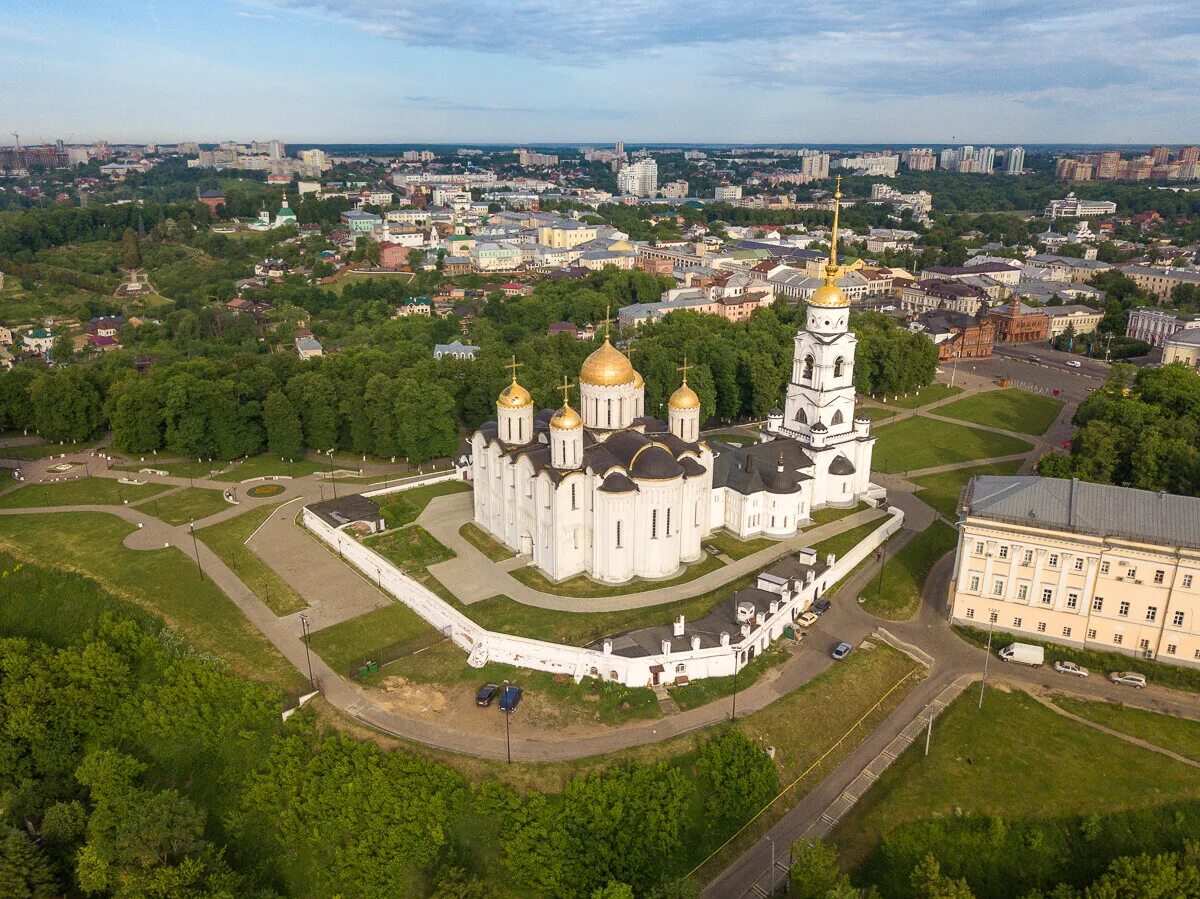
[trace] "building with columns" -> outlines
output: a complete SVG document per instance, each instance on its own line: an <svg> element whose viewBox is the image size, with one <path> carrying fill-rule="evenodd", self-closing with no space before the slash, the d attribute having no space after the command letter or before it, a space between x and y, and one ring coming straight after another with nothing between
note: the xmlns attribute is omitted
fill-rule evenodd
<svg viewBox="0 0 1200 899"><path fill-rule="evenodd" d="M498 396L496 421L486 423L472 435L470 474L474 484L474 521L503 544L526 557L554 581L585 574L601 582L620 583L636 578L667 578L702 558L701 540L721 528L740 538L793 536L810 521L812 511L826 506L851 507L861 500L881 501L885 492L869 482L873 440L870 420L856 417L853 384L855 337L848 327L849 301L838 285L835 246L825 280L810 302L807 327L797 334L792 381L787 390L786 412L775 410L759 443L740 446L700 437L701 399L687 383L687 361L681 368L681 383L669 399L666 423L645 415L643 378L608 337L584 362L579 373L579 411L570 406L570 386L564 378L562 406L536 412L531 395L517 380L515 358L512 381Z"/></svg>
<svg viewBox="0 0 1200 899"><path fill-rule="evenodd" d="M1106 651L1114 651L1200 668L1200 499L1072 480L1021 476L982 476L974 478L965 490L959 508L959 538L950 595L952 622L983 628L992 627L1022 637Z"/></svg>

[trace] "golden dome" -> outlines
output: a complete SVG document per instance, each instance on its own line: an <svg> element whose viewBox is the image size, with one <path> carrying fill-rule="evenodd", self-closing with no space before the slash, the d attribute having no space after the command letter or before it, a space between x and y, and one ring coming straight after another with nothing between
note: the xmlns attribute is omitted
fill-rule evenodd
<svg viewBox="0 0 1200 899"><path fill-rule="evenodd" d="M809 305L824 307L844 307L849 305L849 300L833 279L827 277L825 284L816 289L808 301Z"/></svg>
<svg viewBox="0 0 1200 899"><path fill-rule="evenodd" d="M568 405L566 405L554 413L550 421L550 428L557 430L573 430L582 427L582 420L578 412Z"/></svg>
<svg viewBox="0 0 1200 899"><path fill-rule="evenodd" d="M643 378L640 373L635 370L634 373L635 377L634 382L634 387L637 389L644 389L645 383Z"/></svg>
<svg viewBox="0 0 1200 899"><path fill-rule="evenodd" d="M626 356L614 347L606 336L602 346L591 354L582 365L580 372L580 381L591 386L618 386L635 382L639 377Z"/></svg>
<svg viewBox="0 0 1200 899"><path fill-rule="evenodd" d="M669 398L668 404L672 409L683 410L700 409L700 399L694 390L689 387L685 381Z"/></svg>
<svg viewBox="0 0 1200 899"><path fill-rule="evenodd" d="M532 406L532 398L529 392L514 379L511 384L504 389L500 394L497 401L499 407L510 409L520 409Z"/></svg>

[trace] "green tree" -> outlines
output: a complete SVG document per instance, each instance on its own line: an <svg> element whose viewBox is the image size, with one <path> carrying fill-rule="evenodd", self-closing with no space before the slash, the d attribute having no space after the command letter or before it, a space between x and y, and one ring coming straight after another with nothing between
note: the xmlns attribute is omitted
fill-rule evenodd
<svg viewBox="0 0 1200 899"><path fill-rule="evenodd" d="M303 433L300 419L287 395L282 390L273 390L268 394L263 406L263 421L267 439L267 446L272 454L282 459L294 460L303 457Z"/></svg>
<svg viewBox="0 0 1200 899"><path fill-rule="evenodd" d="M75 355L74 342L73 338L66 332L62 331L55 338L50 350L50 360L56 364L61 365L69 363L73 360Z"/></svg>
<svg viewBox="0 0 1200 899"><path fill-rule="evenodd" d="M6 825L0 831L0 894L11 899L50 899L61 894L50 861L40 849L32 843L24 833L17 829Z"/></svg>
<svg viewBox="0 0 1200 899"><path fill-rule="evenodd" d="M974 899L974 895L963 878L956 879L944 874L935 856L928 853L910 874L910 884L913 895L919 899Z"/></svg>
<svg viewBox="0 0 1200 899"><path fill-rule="evenodd" d="M137 232L131 227L127 227L124 231L122 237L122 258L124 268L131 270L140 268L142 264L141 252Z"/></svg>
<svg viewBox="0 0 1200 899"><path fill-rule="evenodd" d="M454 456L458 448L456 405L453 396L437 381L424 382L420 390L401 390L395 405L397 447L412 463L417 464L437 458Z"/></svg>
<svg viewBox="0 0 1200 899"><path fill-rule="evenodd" d="M732 731L704 744L699 753L696 763L696 769L705 785L707 796L706 821L717 834L726 835L739 828L779 793L779 782L774 762L752 741L740 731Z"/></svg>
<svg viewBox="0 0 1200 899"><path fill-rule="evenodd" d="M113 444L119 450L131 453L143 453L152 452L162 447L162 395L156 380L145 378L134 372L112 383L109 389L110 423L113 433Z"/></svg>
<svg viewBox="0 0 1200 899"><path fill-rule="evenodd" d="M840 871L836 850L820 840L805 837L794 844L791 851L790 896L796 899L825 899L833 891L849 883L848 877Z"/></svg>
<svg viewBox="0 0 1200 899"><path fill-rule="evenodd" d="M30 395L35 411L35 421L39 433L48 440L83 440L93 435L103 425L103 407L100 396L86 369L72 366L43 373L30 387Z"/></svg>

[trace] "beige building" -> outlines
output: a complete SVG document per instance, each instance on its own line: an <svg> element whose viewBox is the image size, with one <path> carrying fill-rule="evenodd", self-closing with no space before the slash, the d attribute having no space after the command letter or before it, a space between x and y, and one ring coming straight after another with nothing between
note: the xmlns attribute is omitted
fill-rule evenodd
<svg viewBox="0 0 1200 899"><path fill-rule="evenodd" d="M1200 370L1200 329L1190 329L1180 331L1167 338L1163 345L1163 364L1169 364L1175 362L1180 362L1194 369Z"/></svg>
<svg viewBox="0 0 1200 899"><path fill-rule="evenodd" d="M1121 271L1133 280L1138 287L1153 294L1163 301L1170 300L1174 288L1181 284L1200 285L1200 271L1175 267L1132 264L1121 267Z"/></svg>
<svg viewBox="0 0 1200 899"><path fill-rule="evenodd" d="M1049 318L1048 336L1052 338L1058 336L1066 331L1069 326L1074 326L1074 333L1078 335L1094 333L1103 318L1103 313L1090 307L1082 305L1065 305L1063 306L1046 306L1043 310Z"/></svg>
<svg viewBox="0 0 1200 899"><path fill-rule="evenodd" d="M952 622L983 628L993 627L1022 637L1105 651L1115 651L1200 668L1200 499L1063 479L981 476L969 483L960 505L960 533L950 593Z"/></svg>
<svg viewBox="0 0 1200 899"><path fill-rule="evenodd" d="M570 249L580 244L597 239L598 233L595 226L569 220L565 220L561 223L539 227L538 232L538 243L549 247Z"/></svg>

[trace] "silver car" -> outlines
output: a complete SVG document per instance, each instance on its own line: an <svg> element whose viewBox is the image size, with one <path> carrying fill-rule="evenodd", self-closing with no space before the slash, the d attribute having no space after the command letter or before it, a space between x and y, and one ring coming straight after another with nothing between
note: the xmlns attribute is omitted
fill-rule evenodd
<svg viewBox="0 0 1200 899"><path fill-rule="evenodd" d="M1054 668L1057 672L1082 677L1088 677L1090 673L1088 669L1070 661L1055 661Z"/></svg>
<svg viewBox="0 0 1200 899"><path fill-rule="evenodd" d="M1145 676L1136 672L1124 671L1126 672L1114 672L1110 673L1110 680L1115 684L1125 685L1140 689L1144 688L1147 684L1147 680Z"/></svg>

